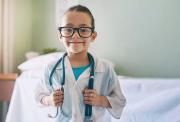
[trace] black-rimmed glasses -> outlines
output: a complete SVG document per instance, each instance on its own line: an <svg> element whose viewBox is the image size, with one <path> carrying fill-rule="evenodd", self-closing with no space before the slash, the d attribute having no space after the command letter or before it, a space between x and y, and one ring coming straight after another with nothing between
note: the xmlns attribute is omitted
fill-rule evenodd
<svg viewBox="0 0 180 122"><path fill-rule="evenodd" d="M91 36L94 31L94 28L88 27L73 28L71 27L59 27L58 30L59 30L62 37L72 37L76 30L78 32L79 36L83 38L87 38Z"/></svg>

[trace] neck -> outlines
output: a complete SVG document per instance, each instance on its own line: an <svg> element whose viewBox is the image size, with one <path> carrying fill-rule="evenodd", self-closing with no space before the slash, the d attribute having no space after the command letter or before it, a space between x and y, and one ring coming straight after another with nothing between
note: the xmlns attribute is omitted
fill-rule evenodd
<svg viewBox="0 0 180 122"><path fill-rule="evenodd" d="M69 51L68 55L70 62L72 66L73 67L77 67L84 66L89 64L89 61L87 52L77 53L70 53Z"/></svg>

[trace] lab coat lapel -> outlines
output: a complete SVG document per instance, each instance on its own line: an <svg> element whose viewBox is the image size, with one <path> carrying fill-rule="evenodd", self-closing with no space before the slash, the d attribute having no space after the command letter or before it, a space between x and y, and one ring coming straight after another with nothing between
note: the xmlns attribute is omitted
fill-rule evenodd
<svg viewBox="0 0 180 122"><path fill-rule="evenodd" d="M95 73L96 73L100 72L98 73L103 72L105 71L105 67L101 64L103 63L100 63L99 59L97 57L93 56L94 60L95 71L94 69ZM84 79L89 79L91 67L90 67L87 69L79 76L78 81L80 81Z"/></svg>
<svg viewBox="0 0 180 122"><path fill-rule="evenodd" d="M101 62L100 59L95 56L93 56L94 58L95 66L94 64L95 68L95 73L102 72L104 72L105 71L105 67L104 66Z"/></svg>
<svg viewBox="0 0 180 122"><path fill-rule="evenodd" d="M74 84L75 82L75 77L73 72L72 67L71 65L68 57L67 56L65 60L66 68L66 80Z"/></svg>
<svg viewBox="0 0 180 122"><path fill-rule="evenodd" d="M90 67L89 67L79 76L78 81L86 78L89 78L90 74Z"/></svg>
<svg viewBox="0 0 180 122"><path fill-rule="evenodd" d="M74 82L75 80L75 79L72 69L70 62L68 58L68 56L66 56L64 60L65 72L65 82L68 81ZM57 66L56 71L57 73L62 74L63 72L62 62Z"/></svg>

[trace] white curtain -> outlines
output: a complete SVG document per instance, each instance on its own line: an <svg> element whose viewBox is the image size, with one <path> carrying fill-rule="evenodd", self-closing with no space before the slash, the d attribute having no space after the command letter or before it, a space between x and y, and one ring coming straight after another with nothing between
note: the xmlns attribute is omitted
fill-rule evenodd
<svg viewBox="0 0 180 122"><path fill-rule="evenodd" d="M14 60L14 43L13 22L13 0L0 0L0 73L2 73L13 72ZM10 103L4 102L0 102L0 122L5 122L5 119L8 108L8 104Z"/></svg>
<svg viewBox="0 0 180 122"><path fill-rule="evenodd" d="M0 72L13 72L14 60L14 42L13 23L14 22L13 19L14 18L13 13L13 0L0 0Z"/></svg>

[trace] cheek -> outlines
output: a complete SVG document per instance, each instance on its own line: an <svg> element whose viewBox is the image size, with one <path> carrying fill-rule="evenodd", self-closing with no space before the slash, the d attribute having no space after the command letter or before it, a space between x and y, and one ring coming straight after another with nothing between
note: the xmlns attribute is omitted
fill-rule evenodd
<svg viewBox="0 0 180 122"><path fill-rule="evenodd" d="M88 39L84 41L87 43L85 43L88 47L89 45L91 41L92 40Z"/></svg>
<svg viewBox="0 0 180 122"><path fill-rule="evenodd" d="M68 45L68 41L70 41L70 39L68 38L62 38L62 42L64 45Z"/></svg>

